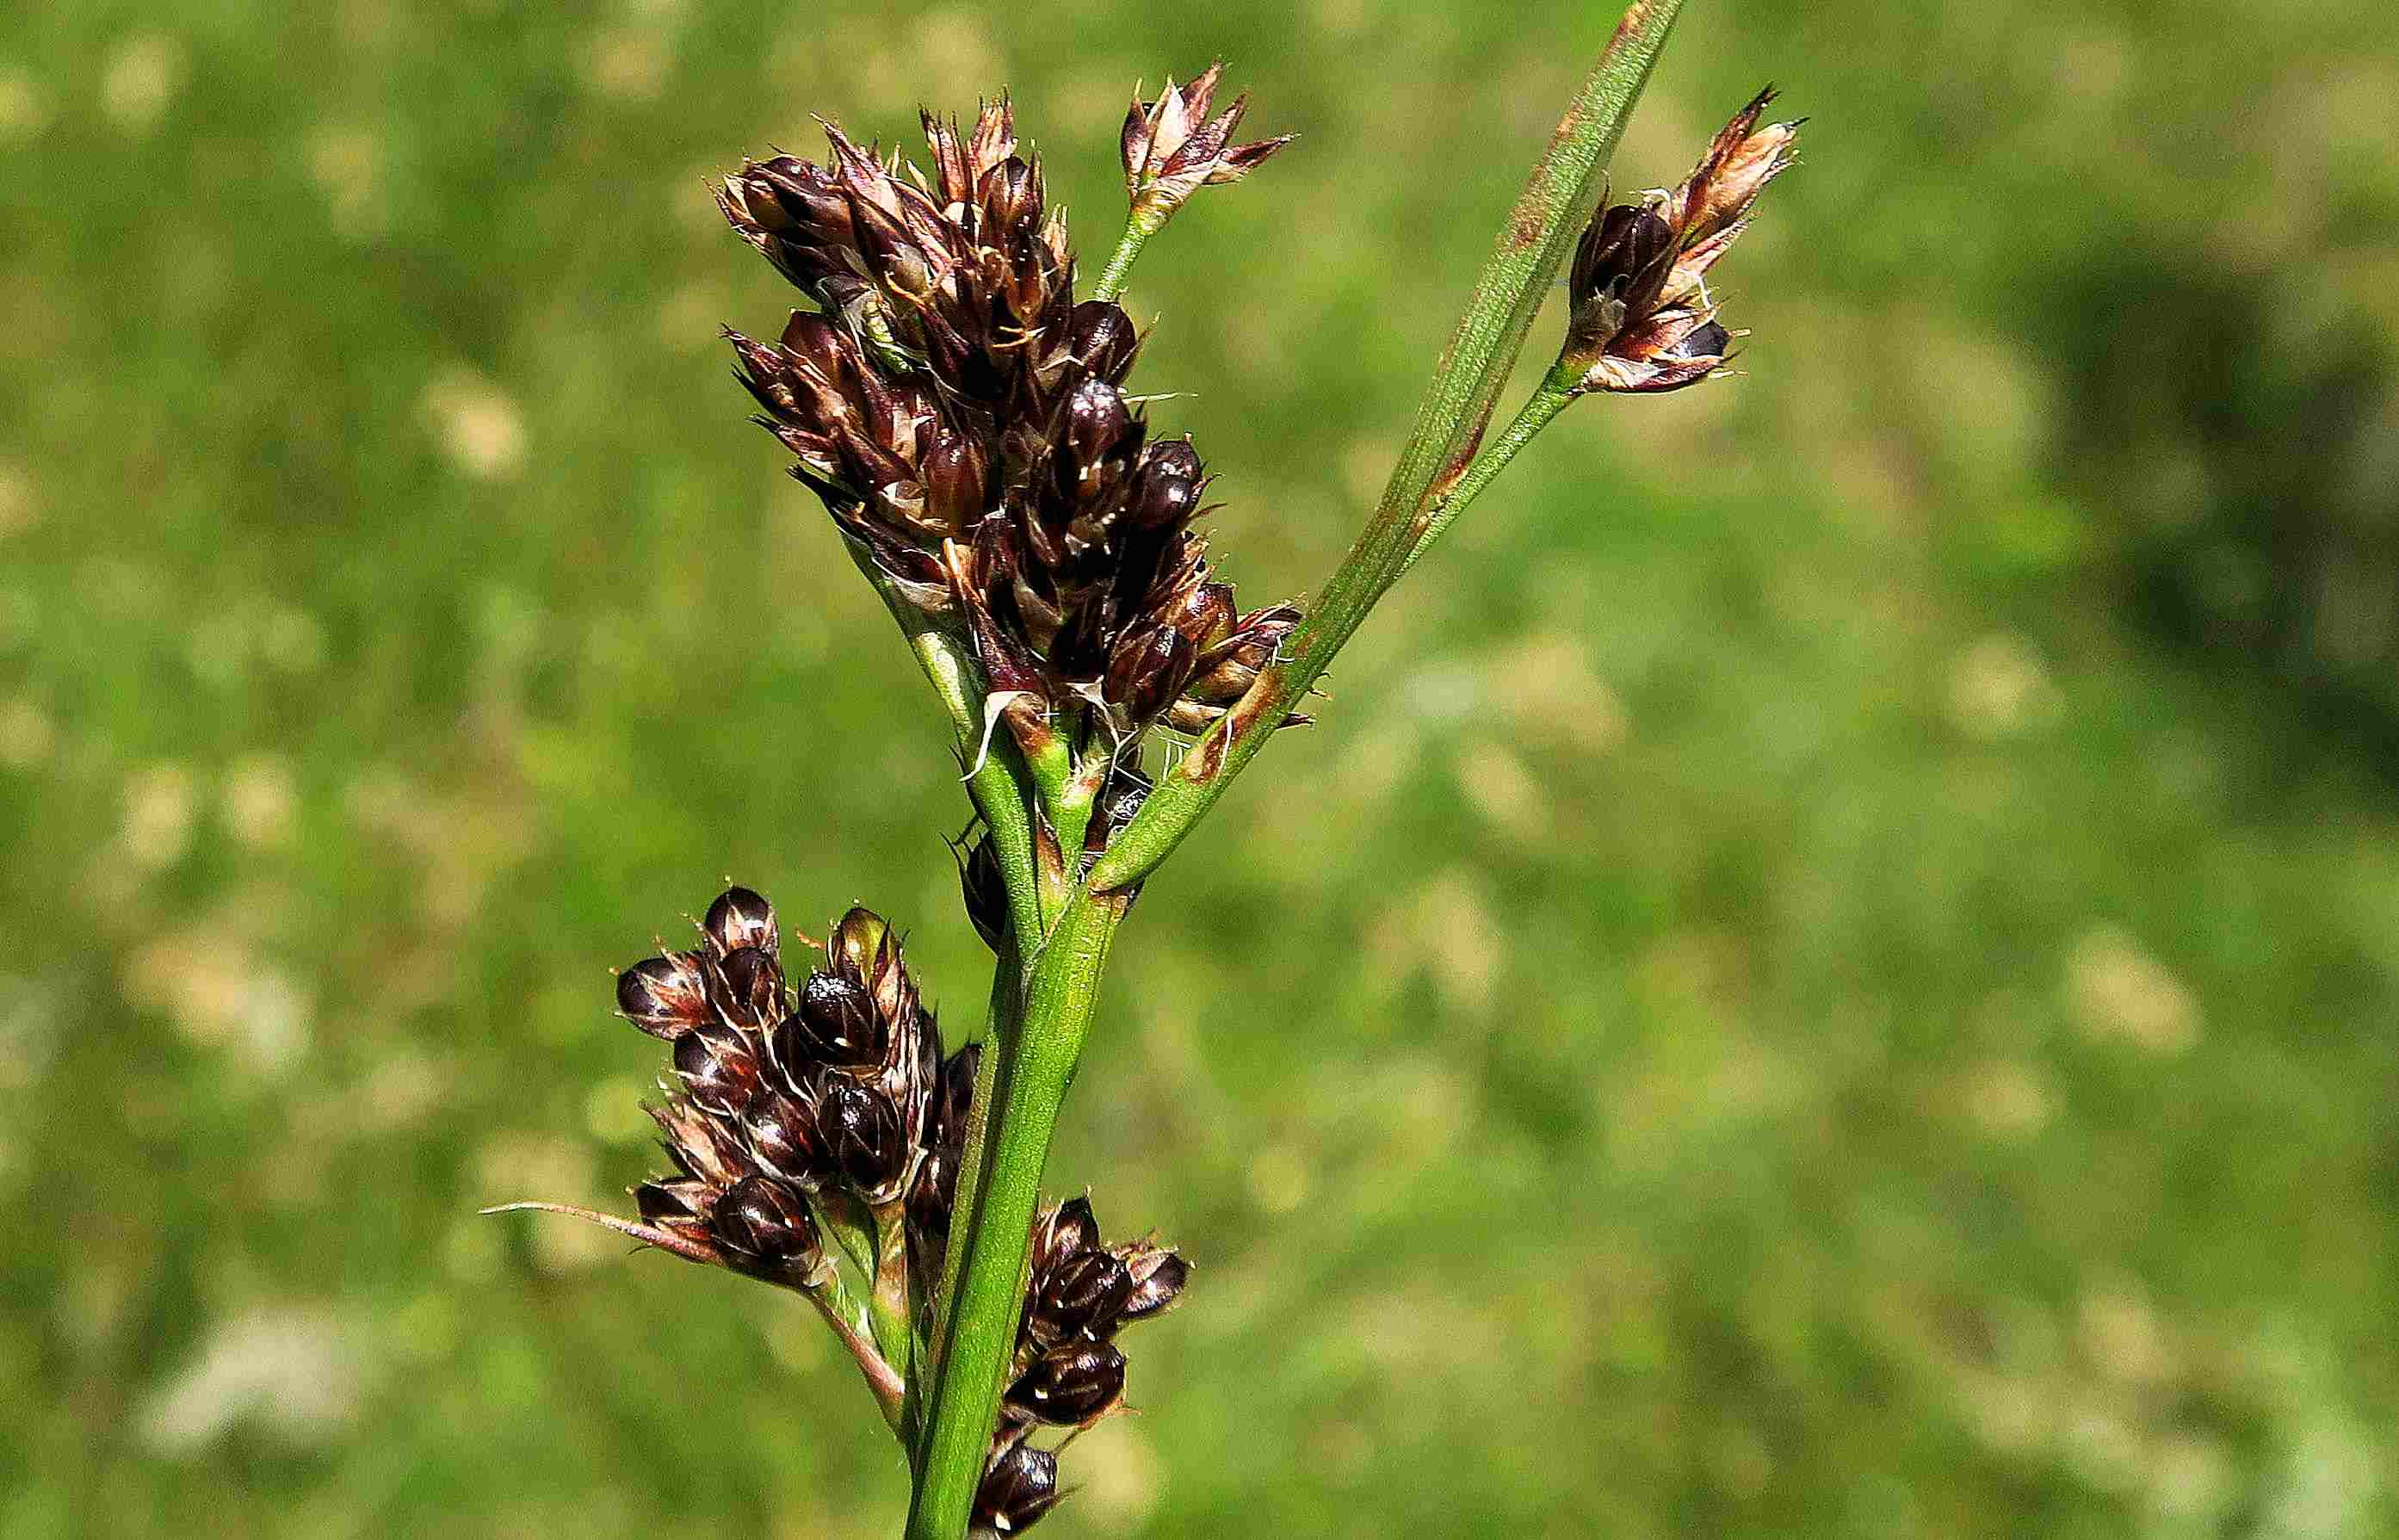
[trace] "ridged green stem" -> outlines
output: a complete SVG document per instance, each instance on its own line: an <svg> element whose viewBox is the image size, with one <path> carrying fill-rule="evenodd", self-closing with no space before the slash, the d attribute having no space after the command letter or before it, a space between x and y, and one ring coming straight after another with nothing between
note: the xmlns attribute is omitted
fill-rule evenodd
<svg viewBox="0 0 2399 1540"><path fill-rule="evenodd" d="M1423 529L1403 564L1403 574L1414 566L1448 528L1453 520L1481 494L1523 448L1579 396L1570 372L1554 369L1519 411L1500 438L1484 448L1456 487L1434 503ZM1568 376L1561 383L1561 372Z"/></svg>
<svg viewBox="0 0 2399 1540"><path fill-rule="evenodd" d="M1097 1003L1100 978L1123 904L1077 892L1026 969L1021 1023L1011 1041L1002 1041L989 1150L971 1217L961 1202L949 1242L963 1257L934 1390L928 1399L907 1540L957 1540L964 1533L986 1459L1021 1313L1030 1236L1050 1139Z"/></svg>
<svg viewBox="0 0 2399 1540"><path fill-rule="evenodd" d="M1068 893L1045 930L1038 918L1037 863L1002 858L1020 945L1029 942L1012 1028L1002 1025L978 1101L991 1108L979 1154L962 1168L937 1352L930 1390L923 1392L907 1540L960 1540L982 1476L1022 1308L1030 1233L1050 1139L1097 1004L1099 979L1125 902L1110 898L1151 872L1210 808L1393 583L1560 406L1536 399L1485 457L1475 453L1542 297L1600 196L1602 172L1683 1L1636 0L1561 123L1484 267L1377 510L1292 640L1289 657L1267 670L1246 698L1159 785L1085 883ZM1121 293L1133 260L1159 223L1133 220L1102 274L1096 294L1110 301ZM1011 776L1015 818L1030 819L1030 777Z"/></svg>
<svg viewBox="0 0 2399 1540"><path fill-rule="evenodd" d="M953 1206L953 1228L945 1252L934 1316L935 1338L919 1362L920 1381L938 1389L941 1366L947 1360L956 1320L956 1301L968 1248L966 1240L981 1194L1001 1066L1006 1057L1001 1047L1016 1038L1023 970L1013 930L1010 933L996 961L987 1027L964 1141ZM926 1443L920 1429L929 1424L933 1392L919 1386L919 1433L911 1446L912 1471L921 1471Z"/></svg>
<svg viewBox="0 0 2399 1540"><path fill-rule="evenodd" d="M1541 300L1603 195L1604 169L1681 7L1682 0L1636 0L1562 120L1487 259L1377 508L1287 643L1286 657L1263 672L1245 699L1200 739L1172 773L1162 777L1133 820L1115 840L1090 877L1095 890L1118 891L1148 875L1213 806L1408 565L1445 497L1462 483Z"/></svg>
<svg viewBox="0 0 2399 1540"><path fill-rule="evenodd" d="M895 1433L904 1434L906 1384L874 1346L868 1312L855 1301L835 1273L818 1286L802 1290L854 1359L887 1422Z"/></svg>
<svg viewBox="0 0 2399 1540"><path fill-rule="evenodd" d="M1094 299L1112 303L1119 299L1128 282L1131 269L1145 245L1166 223L1169 213L1149 208L1138 208L1129 220L1110 258L1094 288Z"/></svg>

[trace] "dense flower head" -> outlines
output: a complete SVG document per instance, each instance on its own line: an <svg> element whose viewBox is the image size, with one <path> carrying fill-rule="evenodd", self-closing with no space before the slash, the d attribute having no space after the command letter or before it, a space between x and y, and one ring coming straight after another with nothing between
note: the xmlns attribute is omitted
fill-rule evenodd
<svg viewBox="0 0 2399 1540"><path fill-rule="evenodd" d="M670 1047L663 1099L649 1106L670 1169L635 1186L633 1218L545 1203L512 1205L573 1213L686 1259L803 1291L814 1299L897 1409L908 1388L902 1359L883 1359L854 1302L842 1304L845 1260L864 1293L915 1302L903 1331L933 1340L935 1296L948 1247L983 1047L972 1043L945 1055L940 1030L903 958L900 933L873 911L854 906L829 927L820 965L793 981L774 906L757 891L735 885L710 904L694 945L641 960L617 975L618 1014ZM1149 1237L1105 1245L1088 1197L1050 1205L1035 1219L1022 1324L975 1512L980 1530L1010 1535L1032 1525L1059 1502L1058 1452L1033 1441L1079 1430L1122 1409L1126 1366L1118 1333L1174 1305L1188 1280L1186 1259ZM885 1239L870 1266L837 1242L843 1226Z"/></svg>
<svg viewBox="0 0 2399 1540"><path fill-rule="evenodd" d="M618 1014L671 1047L663 1100L648 1106L671 1169L634 1188L637 1220L569 1209L680 1256L806 1290L832 1281L835 1263L823 1234L826 1209L905 1221L908 1250L938 1266L947 1230L966 1114L980 1048L970 1045L945 1058L939 1025L910 978L897 932L872 912L855 906L832 925L823 962L793 986L786 977L780 928L771 904L754 890L733 886L706 911L697 945L638 961L617 975Z"/></svg>
<svg viewBox="0 0 2399 1540"><path fill-rule="evenodd" d="M1037 1217L1032 1236L1030 1276L1011 1372L977 1505L977 1523L996 1534L1014 1533L1046 1514L1058 1498L1056 1454L1031 1442L1041 1428L1080 1430L1122 1410L1127 1361L1114 1339L1124 1327L1159 1315L1179 1301L1189 1271L1182 1256L1148 1238L1105 1246L1089 1198L1076 1197L1052 1206Z"/></svg>
<svg viewBox="0 0 2399 1540"><path fill-rule="evenodd" d="M1758 94L1719 131L1693 171L1676 188L1649 191L1637 204L1606 207L1593 220L1578 244L1567 281L1572 310L1564 358L1579 372L1579 389L1655 394L1693 385L1723 369L1734 335L1719 323L1705 275L1746 228L1755 200L1767 183L1792 163L1797 122L1759 123L1775 92L1770 88Z"/></svg>
<svg viewBox="0 0 2399 1540"><path fill-rule="evenodd" d="M830 124L823 165L784 155L745 165L718 194L725 218L818 307L795 313L772 343L728 331L740 378L763 410L759 418L797 458L793 469L903 601L969 636L1019 736L1043 731L1058 713L1101 713L1092 735L1118 746L1157 723L1196 732L1234 703L1298 621L1288 604L1242 612L1206 558L1204 538L1193 530L1210 478L1189 439L1154 437L1142 404L1123 389L1144 338L1118 304L1075 296L1075 260L1062 214L1048 206L1039 159L1022 153L1007 100L984 105L970 129L925 114L930 172L860 146ZM1186 132L1170 161L1214 130Z"/></svg>
<svg viewBox="0 0 2399 1540"><path fill-rule="evenodd" d="M808 1199L830 1191L877 1211L904 1204L946 1232L947 1214L912 1200L911 1184L922 1178L938 1189L944 1162L953 1184L962 1114L951 1114L945 1089L961 1075L971 1085L974 1047L944 1060L939 1026L910 979L896 931L871 911L853 907L831 927L823 964L792 987L785 974L773 907L756 892L735 886L710 906L698 947L645 959L618 974L617 1005L632 1024L672 1044L667 1099L650 1108L673 1169L634 1189L642 1220L679 1254L804 1287L816 1279L821 1247L802 1257L778 1237L815 1233Z"/></svg>

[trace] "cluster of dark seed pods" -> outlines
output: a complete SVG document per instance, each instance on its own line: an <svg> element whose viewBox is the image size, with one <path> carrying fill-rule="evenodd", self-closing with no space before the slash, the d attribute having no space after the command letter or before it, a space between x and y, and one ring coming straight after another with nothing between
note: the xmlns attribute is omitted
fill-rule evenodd
<svg viewBox="0 0 2399 1540"><path fill-rule="evenodd" d="M1031 1442L1038 1427L1087 1428L1122 1407L1127 1361L1114 1340L1124 1326L1157 1316L1177 1303L1187 1277L1187 1263L1180 1255L1147 1239L1105 1247L1089 1200L1079 1196L1053 1207L1036 1220L1025 1309L1020 1324L1012 1380L1006 1393L991 1456L977 1499L977 1523L998 1534L1015 1533L1040 1518L1058 1499L1057 1452Z"/></svg>
<svg viewBox="0 0 2399 1540"><path fill-rule="evenodd" d="M871 911L854 907L834 925L825 944L826 965L788 987L775 912L760 894L735 886L709 906L698 947L645 959L617 976L617 1006L637 1027L673 1045L669 1098L651 1109L674 1170L634 1189L643 1222L677 1239L679 1253L799 1288L820 1281L828 1264L820 1219L827 1201L845 1200L882 1225L901 1219L912 1260L937 1271L943 1248L979 1048L971 1045L944 1059L940 1029L908 975L897 933Z"/></svg>
<svg viewBox="0 0 2399 1540"><path fill-rule="evenodd" d="M821 308L794 314L773 344L729 332L742 381L764 410L760 419L798 458L793 467L899 596L971 636L994 699L1026 750L1096 749L1111 759L1155 723L1198 732L1240 700L1301 617L1286 603L1240 612L1230 585L1213 578L1195 520L1209 478L1188 439L1152 439L1142 407L1123 390L1143 341L1129 315L1112 301L1075 299L1075 262L1062 213L1048 205L1038 157L1020 156L1012 112L1006 100L984 106L970 130L925 114L932 174L858 145L832 125L824 165L784 155L748 164L725 182L718 199L730 224ZM1185 90L1159 103L1138 176L1182 197L1205 180L1231 180L1281 144L1226 145L1238 108L1203 126L1194 121Z"/></svg>
<svg viewBox="0 0 2399 1540"><path fill-rule="evenodd" d="M1705 277L1746 228L1758 196L1770 181L1792 164L1797 122L1760 122L1776 93L1770 88L1759 93L1720 130L1690 174L1674 188L1650 191L1637 203L1604 208L1579 239L1568 275L1570 317L1561 360L1578 374L1576 390L1654 394L1684 388L1723 371L1735 335L1722 325Z"/></svg>
<svg viewBox="0 0 2399 1540"><path fill-rule="evenodd" d="M945 1057L939 1029L902 961L901 939L884 919L854 907L828 933L824 965L790 986L775 912L761 894L733 886L708 907L697 946L644 959L617 975L619 1013L672 1047L666 1099L650 1107L673 1170L635 1186L638 1220L552 1205L688 1259L804 1291L817 1303L884 1399L896 1429L908 1438L906 1371L923 1352L890 1352L896 1340L938 1341L934 1299L944 1261L982 1046L970 1044ZM1149 1239L1105 1246L1087 1198L1054 1205L1037 1219L1016 1357L977 1500L976 1523L985 1533L1013 1535L1036 1522L1059 1502L1058 1445L1036 1444L1040 1429L1080 1431L1122 1407L1126 1360L1114 1343L1120 1328L1171 1308L1188 1277L1184 1258ZM844 1283L844 1259L870 1299L898 1305L899 1326L859 1306ZM873 1254L837 1244L845 1231Z"/></svg>

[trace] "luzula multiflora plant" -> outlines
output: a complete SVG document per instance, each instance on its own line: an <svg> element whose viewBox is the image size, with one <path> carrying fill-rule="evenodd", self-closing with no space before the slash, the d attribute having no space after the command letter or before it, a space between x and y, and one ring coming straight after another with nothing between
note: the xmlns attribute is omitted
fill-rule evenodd
<svg viewBox="0 0 2399 1540"><path fill-rule="evenodd" d="M1119 138L1130 208L1123 235L1091 293L1078 295L1076 255L1004 96L966 124L925 115L926 166L858 144L829 124L827 158L748 161L720 190L725 216L807 300L770 343L728 331L738 375L909 642L947 713L973 808L957 856L968 915L996 955L986 1037L950 1053L887 921L853 907L821 943L787 941L765 898L737 886L708 908L696 944L640 962L617 977L620 1013L671 1047L656 1117L671 1169L636 1187L632 1218L566 1209L673 1254L793 1290L815 1306L856 1362L912 1464L911 1540L1022 1531L1059 1502L1062 1445L1125 1405L1120 1331L1177 1303L1189 1271L1182 1255L1149 1239L1106 1244L1085 1197L1044 1206L1038 1196L1051 1134L1090 1023L1108 948L1137 891L1279 728L1300 723L1314 682L1381 596L1540 429L1582 396L1674 391L1721 374L1733 347L1708 278L1792 154L1794 124L1763 122L1764 93L1728 122L1682 183L1601 209L1604 169L1680 5L1652 0L1629 11L1538 164L1477 284L1381 502L1344 561L1308 602L1240 607L1197 529L1211 480L1193 443L1163 431L1128 384L1147 339L1118 302L1138 252L1201 188L1242 180L1289 140L1235 141L1246 101L1218 106L1219 67L1132 105ZM1484 439L1499 390L1569 252L1567 323L1555 364L1499 438Z"/></svg>

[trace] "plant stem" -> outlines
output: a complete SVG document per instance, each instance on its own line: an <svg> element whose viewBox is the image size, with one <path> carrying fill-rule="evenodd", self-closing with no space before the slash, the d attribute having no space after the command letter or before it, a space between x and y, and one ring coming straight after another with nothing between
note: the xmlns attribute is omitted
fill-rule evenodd
<svg viewBox="0 0 2399 1540"><path fill-rule="evenodd" d="M835 1274L820 1286L802 1290L834 1331L859 1368L888 1426L904 1438L906 1385L901 1375L879 1354L871 1340L867 1311L857 1304Z"/></svg>
<svg viewBox="0 0 2399 1540"><path fill-rule="evenodd" d="M1132 267L1147 240L1166 223L1166 214L1138 210L1129 220L1108 262L1096 284L1093 296L1100 301L1114 302L1119 299L1127 284Z"/></svg>
<svg viewBox="0 0 2399 1540"><path fill-rule="evenodd" d="M1073 895L1026 969L1020 1030L1001 1043L996 1113L989 1135L989 1154L970 1221L954 1223L951 1247L965 1249L935 1383L927 1403L907 1540L959 1540L983 1469L1021 1313L1031 1227L1037 1208L1040 1181L1059 1111L1096 1006L1100 977L1124 903L1079 891Z"/></svg>
<svg viewBox="0 0 2399 1540"><path fill-rule="evenodd" d="M1090 875L1094 891L1119 891L1147 875L1206 815L1397 579L1428 532L1440 501L1464 482L1484 429L1544 294L1602 195L1604 170L1683 0L1635 0L1563 119L1501 231L1435 374L1379 506L1289 641L1289 656L1266 669L1241 702L1200 739L1173 772L1161 777L1131 824L1117 837Z"/></svg>
<svg viewBox="0 0 2399 1540"><path fill-rule="evenodd" d="M953 1203L954 1225L945 1251L934 1314L934 1339L918 1363L920 1385L938 1385L942 1366L947 1361L956 1316L955 1304L972 1220L981 1192L1006 1044L1015 1040L1022 983L1020 954L1014 931L1010 933L996 961L986 1034L978 1070ZM919 1390L919 1431L929 1424L932 1395ZM911 1443L912 1474L921 1471L925 1440L920 1435Z"/></svg>
<svg viewBox="0 0 2399 1540"><path fill-rule="evenodd" d="M981 712L988 686L968 645L915 608L884 576L862 544L845 536L845 545L854 563L884 601L951 719L955 749L965 767L970 795L990 831L1010 898L1012 921L1021 934L1040 934L1027 772L1012 743L995 731L987 745Z"/></svg>
<svg viewBox="0 0 2399 1540"><path fill-rule="evenodd" d="M1561 385L1554 369L1519 411L1500 438L1483 449L1459 482L1431 506L1416 544L1409 550L1402 568L1403 574L1416 564L1445 531L1453 520L1481 494L1523 448L1579 396L1571 379Z"/></svg>

